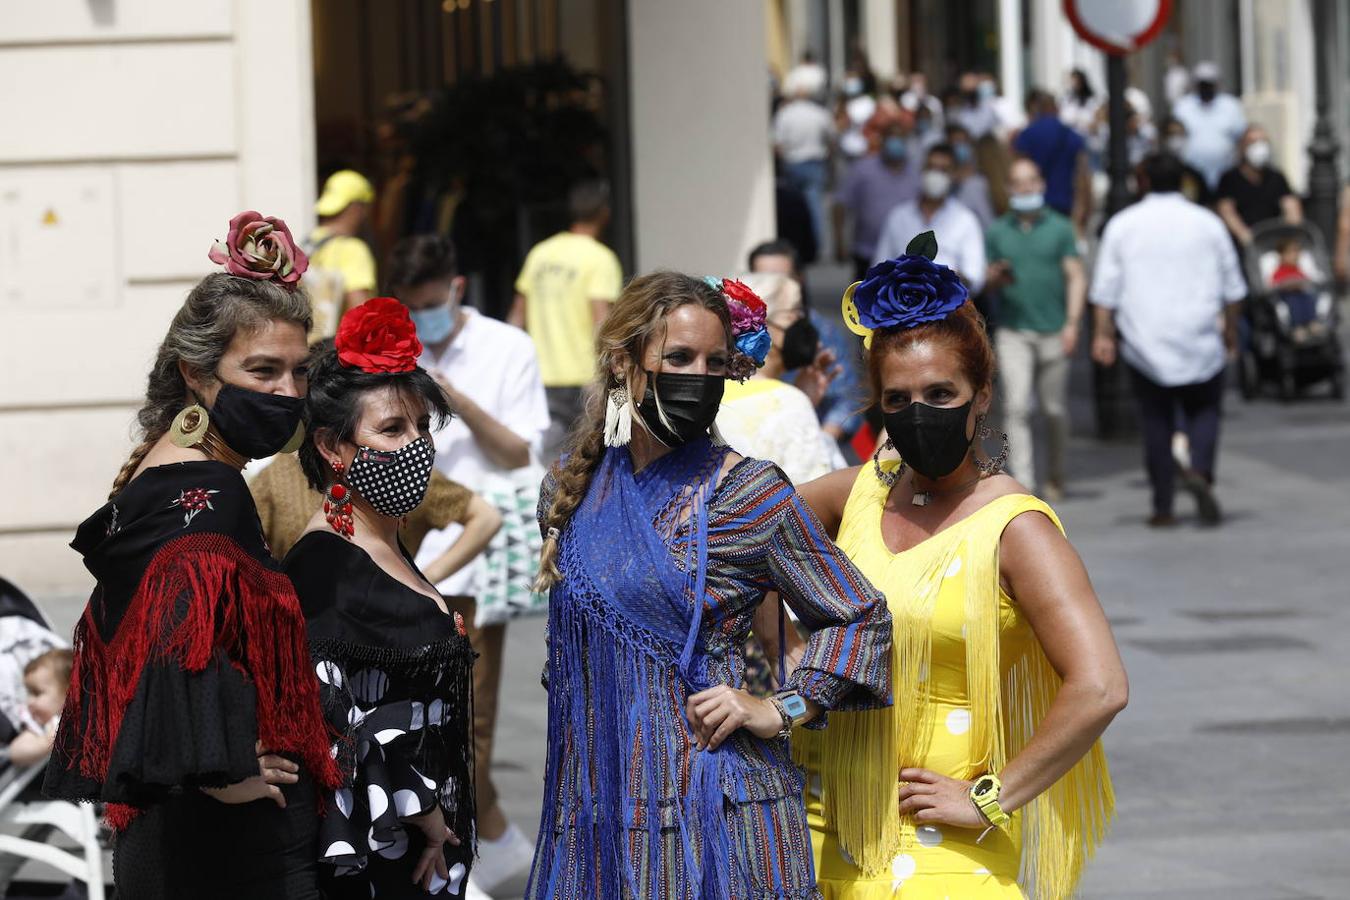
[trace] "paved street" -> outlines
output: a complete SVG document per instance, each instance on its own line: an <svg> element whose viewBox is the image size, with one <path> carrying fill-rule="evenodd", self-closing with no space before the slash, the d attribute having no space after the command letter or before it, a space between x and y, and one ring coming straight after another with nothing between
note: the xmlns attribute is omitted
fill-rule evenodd
<svg viewBox="0 0 1350 900"><path fill-rule="evenodd" d="M1086 879L1083 897L1098 899L1185 897L1191 900L1283 900L1350 897L1350 784L1342 773L1350 744L1350 653L1350 621L1344 575L1350 548L1350 474L1344 461L1350 442L1350 408L1321 399L1284 406L1269 400L1246 406L1233 395L1225 419L1218 490L1229 520L1220 530L1198 530L1190 520L1171 532L1146 529L1147 489L1134 443L1102 444L1080 434L1071 446L1071 494L1059 507L1116 628L1131 676L1132 702L1107 735L1120 811L1113 832ZM538 680L542 658L543 622L532 620L511 627L495 771L509 815L531 833L538 823L546 701ZM54 610L65 625L74 619L73 597ZM1091 424L1082 402L1074 410L1079 431ZM1185 497L1177 509L1191 515Z"/></svg>

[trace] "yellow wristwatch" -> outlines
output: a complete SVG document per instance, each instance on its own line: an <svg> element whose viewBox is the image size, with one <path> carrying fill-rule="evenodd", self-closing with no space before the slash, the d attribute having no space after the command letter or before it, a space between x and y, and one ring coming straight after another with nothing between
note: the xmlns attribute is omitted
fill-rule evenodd
<svg viewBox="0 0 1350 900"><path fill-rule="evenodd" d="M1002 785L999 779L991 774L986 774L976 779L970 788L969 795L971 800L993 827L1005 827L1010 821L1010 817L1000 806L998 800Z"/></svg>

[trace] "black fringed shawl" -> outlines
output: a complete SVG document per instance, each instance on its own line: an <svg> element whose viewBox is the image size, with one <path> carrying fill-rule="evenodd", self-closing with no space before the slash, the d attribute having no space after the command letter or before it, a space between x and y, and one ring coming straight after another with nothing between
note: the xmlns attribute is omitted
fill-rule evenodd
<svg viewBox="0 0 1350 900"><path fill-rule="evenodd" d="M304 624L295 592L266 547L251 494L239 472L220 462L202 461L150 467L80 526L72 544L98 582L74 633L74 660L70 689L46 776L45 793L63 799L109 802L108 819L114 828L125 828L140 810L184 788L224 786L258 774L255 743L296 757L320 785L336 785L338 777L329 749L305 641Z"/></svg>
<svg viewBox="0 0 1350 900"><path fill-rule="evenodd" d="M472 668L474 655L458 617L443 614L431 599L390 577L359 547L334 534L315 532L304 535L287 555L283 566L295 584L303 608L325 713L344 783L331 797L320 830L319 858L349 873L366 867L368 854L383 847L392 848L401 840L400 818L422 814L441 804L448 824L462 842L461 846L444 845L452 877L466 875L473 856Z"/></svg>

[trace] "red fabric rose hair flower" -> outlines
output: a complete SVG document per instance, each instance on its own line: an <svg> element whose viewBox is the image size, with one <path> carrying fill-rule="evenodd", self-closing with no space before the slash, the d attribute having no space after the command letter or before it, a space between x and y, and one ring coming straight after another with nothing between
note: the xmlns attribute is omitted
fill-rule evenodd
<svg viewBox="0 0 1350 900"><path fill-rule="evenodd" d="M275 217L265 217L256 211L248 210L238 214L230 220L227 239L216 242L208 254L210 261L223 265L228 274L262 281L273 280L293 291L308 267L308 258L298 246L284 221Z"/></svg>
<svg viewBox="0 0 1350 900"><path fill-rule="evenodd" d="M405 306L394 298L376 296L347 312L340 322L335 341L338 359L342 365L372 374L388 374L409 372L415 369L423 347L417 337L415 327Z"/></svg>
<svg viewBox="0 0 1350 900"><path fill-rule="evenodd" d="M742 303L754 314L762 317L767 314L767 307L763 300L750 288L738 279L729 279L723 278L721 286L721 290L728 299Z"/></svg>

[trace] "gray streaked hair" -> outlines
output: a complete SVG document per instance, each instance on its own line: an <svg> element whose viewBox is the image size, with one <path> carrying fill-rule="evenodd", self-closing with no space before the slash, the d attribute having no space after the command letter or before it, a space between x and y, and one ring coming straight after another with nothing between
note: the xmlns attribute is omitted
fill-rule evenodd
<svg viewBox="0 0 1350 900"><path fill-rule="evenodd" d="M217 367L238 330L260 328L270 321L295 322L309 332L312 322L309 300L302 291L292 291L272 281L258 280L221 273L207 275L193 288L172 321L160 345L147 380L145 402L136 415L141 441L114 482L113 494L121 490L155 442L166 433L184 404L188 388L178 365L182 362L205 379L214 378Z"/></svg>

